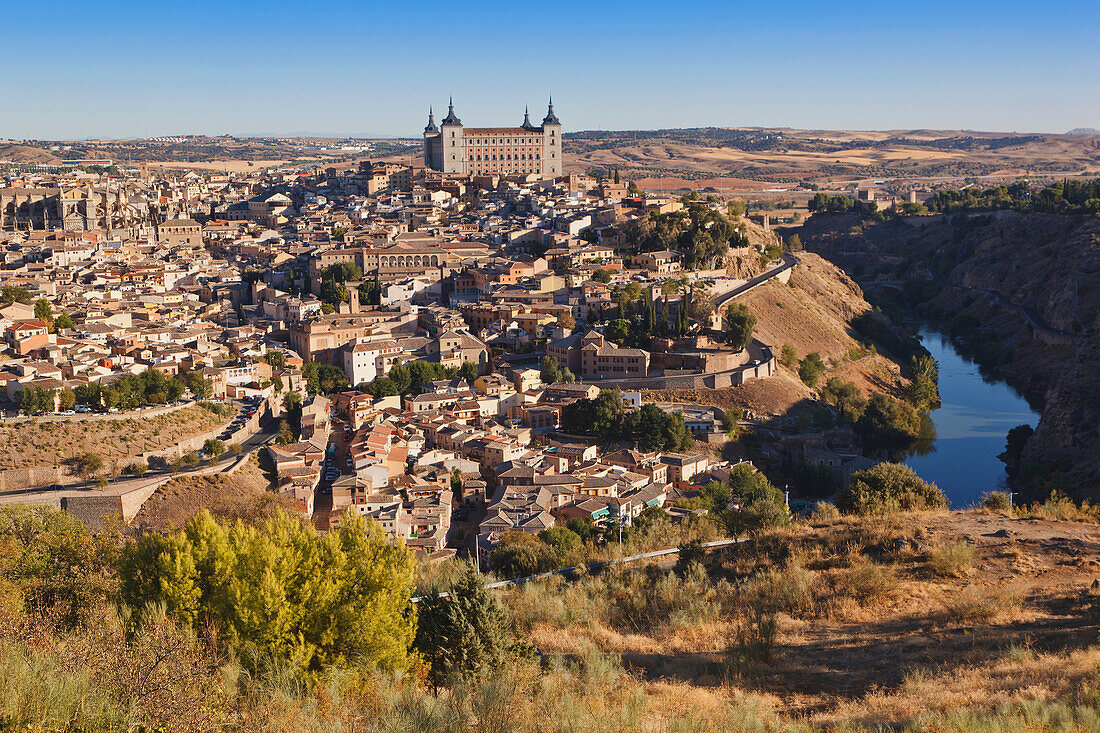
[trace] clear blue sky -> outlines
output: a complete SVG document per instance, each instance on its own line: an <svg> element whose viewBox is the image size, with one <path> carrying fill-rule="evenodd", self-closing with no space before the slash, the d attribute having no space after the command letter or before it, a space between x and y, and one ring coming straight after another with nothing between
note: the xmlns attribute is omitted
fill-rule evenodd
<svg viewBox="0 0 1100 733"><path fill-rule="evenodd" d="M0 137L50 139L149 136L177 133L285 134L300 133L419 135L430 103L443 114L450 93L465 124L519 124L525 102L540 120L549 92L566 130L720 126L874 129L921 128L1063 132L1072 127L1100 127L1100 7L1095 0L1044 2L1006 0L842 1L669 2L516 2L289 2L127 1L94 3L59 0L46 4L8 3L0 27L0 57L7 72L0 99Z"/></svg>

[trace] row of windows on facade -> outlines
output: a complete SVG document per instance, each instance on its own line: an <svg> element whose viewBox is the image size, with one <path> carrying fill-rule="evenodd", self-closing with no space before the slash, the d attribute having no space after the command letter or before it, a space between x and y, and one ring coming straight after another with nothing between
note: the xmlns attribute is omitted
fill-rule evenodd
<svg viewBox="0 0 1100 733"><path fill-rule="evenodd" d="M380 257L379 261L381 267L398 267L427 265L434 266L438 265L439 261L437 256L426 256Z"/></svg>
<svg viewBox="0 0 1100 733"><path fill-rule="evenodd" d="M525 160L541 160L539 155L535 153L534 158L527 156L522 157L519 155L514 156L516 161ZM499 158L500 161L512 161L513 157L510 155L506 156L502 155ZM484 158L485 163L490 161L490 156L486 155ZM493 155L491 158L492 161L497 161L499 156ZM475 155L471 155L469 160L472 162L475 161ZM482 156L478 155L476 158L477 161L482 161ZM556 154L552 152L550 157L555 158ZM456 155L452 154L452 160L456 160Z"/></svg>
<svg viewBox="0 0 1100 733"><path fill-rule="evenodd" d="M515 160L541 160L540 156L536 153L533 157L526 154L520 155L516 155ZM483 159L481 155L476 155L471 154L469 158L470 161L482 161ZM500 155L499 160L504 161L504 160L511 161L513 160L513 155ZM491 159L493 161L497 161L499 156L492 154ZM485 155L483 160L490 161L490 157L491 156Z"/></svg>

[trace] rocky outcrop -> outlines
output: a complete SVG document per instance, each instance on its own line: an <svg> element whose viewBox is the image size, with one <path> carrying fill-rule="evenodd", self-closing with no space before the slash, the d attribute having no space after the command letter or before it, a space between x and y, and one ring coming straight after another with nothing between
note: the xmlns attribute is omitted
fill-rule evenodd
<svg viewBox="0 0 1100 733"><path fill-rule="evenodd" d="M882 298L906 304L910 315L931 318L967 346L984 368L1018 388L1041 412L1041 419L1023 454L1025 459L1057 467L1066 474L1057 487L1079 496L1100 498L1100 223L1093 218L997 212L963 217L913 217L903 222L861 223L850 217L815 217L803 228L802 241L855 274L867 290L878 289ZM891 298L899 287L907 296Z"/></svg>

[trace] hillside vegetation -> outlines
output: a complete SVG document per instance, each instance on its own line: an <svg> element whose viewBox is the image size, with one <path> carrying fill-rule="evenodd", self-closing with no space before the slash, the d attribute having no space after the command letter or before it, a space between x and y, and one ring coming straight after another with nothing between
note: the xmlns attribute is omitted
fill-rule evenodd
<svg viewBox="0 0 1100 733"><path fill-rule="evenodd" d="M234 474L183 475L173 479L156 489L155 493L145 502L131 524L132 531L139 535L148 531L167 532L181 527L202 510L207 509L217 516L234 518L238 516L260 516L280 506L290 510L275 493L268 493L270 482L253 455L248 458L243 466Z"/></svg>
<svg viewBox="0 0 1100 733"><path fill-rule="evenodd" d="M384 548L377 534L355 523L324 538L284 514L245 514L247 520L217 523L201 514L184 531L119 546L111 532L94 537L64 514L24 507L0 511L0 721L9 729L123 731L132 729L295 731L857 731L882 729L966 731L1092 730L1100 720L1100 683L1093 581L1100 538L1095 511L1058 501L1012 514L978 511L840 517L823 509L814 520L749 535L745 544L706 555L689 547L678 562L618 569L604 575L534 583L495 594L459 564L423 566L420 583L458 592L455 603L428 596L413 613L405 599L412 590L411 559L403 548ZM655 520L648 540L667 541L681 531ZM350 591L356 603L336 617ZM141 598L160 601L152 606L131 605Z"/></svg>
<svg viewBox="0 0 1100 733"><path fill-rule="evenodd" d="M184 439L207 432L223 424L226 420L199 406L192 405L153 417L110 419L95 417L54 420L23 419L0 424L0 469L23 468L38 466L50 466L91 453L97 454L105 461L124 461L128 456L169 448Z"/></svg>

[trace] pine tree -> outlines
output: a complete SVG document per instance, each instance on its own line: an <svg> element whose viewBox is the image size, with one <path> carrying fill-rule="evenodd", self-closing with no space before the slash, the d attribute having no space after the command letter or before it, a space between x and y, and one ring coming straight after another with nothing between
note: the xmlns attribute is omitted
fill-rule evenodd
<svg viewBox="0 0 1100 733"><path fill-rule="evenodd" d="M419 619L415 645L430 666L430 678L434 687L453 679L488 673L500 667L512 644L510 625L506 612L489 590L471 563L451 588L447 597L434 594L423 599L419 605Z"/></svg>

